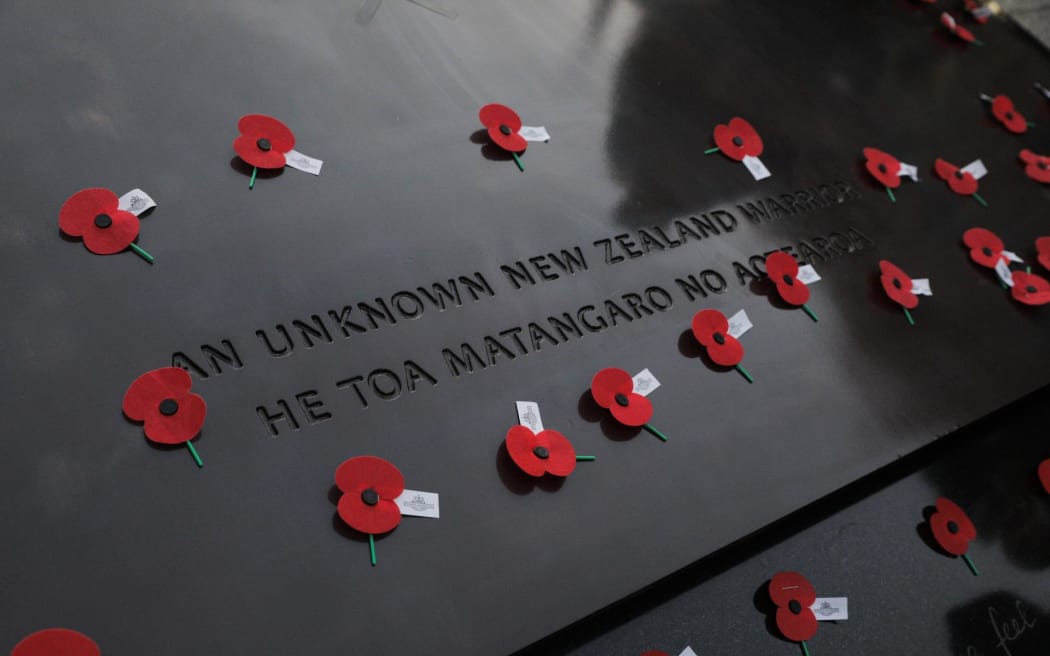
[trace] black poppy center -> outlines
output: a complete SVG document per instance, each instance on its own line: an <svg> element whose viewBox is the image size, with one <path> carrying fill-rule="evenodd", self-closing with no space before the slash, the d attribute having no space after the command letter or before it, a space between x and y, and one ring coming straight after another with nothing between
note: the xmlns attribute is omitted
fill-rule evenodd
<svg viewBox="0 0 1050 656"><path fill-rule="evenodd" d="M1025 287L1025 291L1028 293L1033 294L1037 292L1037 288L1035 286L1029 285Z"/></svg>
<svg viewBox="0 0 1050 656"><path fill-rule="evenodd" d="M741 136L736 136L732 138L732 142L735 146L739 147L743 145L744 142Z"/></svg>
<svg viewBox="0 0 1050 656"><path fill-rule="evenodd" d="M993 254L992 250L988 247L987 246L982 248L982 253L986 256L990 258Z"/></svg>
<svg viewBox="0 0 1050 656"><path fill-rule="evenodd" d="M962 171L956 171L955 174L954 174L957 179L963 179L964 175Z"/></svg>
<svg viewBox="0 0 1050 656"><path fill-rule="evenodd" d="M794 284L794 280L791 275L785 274L783 276L783 281L790 286Z"/></svg>
<svg viewBox="0 0 1050 656"><path fill-rule="evenodd" d="M541 459L548 459L550 454L548 448L541 446L536 446L533 450L534 455Z"/></svg>
<svg viewBox="0 0 1050 656"><path fill-rule="evenodd" d="M104 229L109 228L112 224L112 220L110 216L104 213L102 214L98 214L94 219L94 223L97 228Z"/></svg>
<svg viewBox="0 0 1050 656"><path fill-rule="evenodd" d="M953 521L949 521L947 524L947 528L950 533L954 534L958 533L959 529L957 523Z"/></svg>
<svg viewBox="0 0 1050 656"><path fill-rule="evenodd" d="M621 393L617 393L614 398L617 404L623 407L627 407L629 403L627 396Z"/></svg>
<svg viewBox="0 0 1050 656"><path fill-rule="evenodd" d="M1048 166L1046 162L1041 161L1036 165L1042 170L1047 170Z"/></svg>
<svg viewBox="0 0 1050 656"><path fill-rule="evenodd" d="M802 606L800 602L796 600L791 600L788 605L789 610L794 614L799 615L802 610Z"/></svg>
<svg viewBox="0 0 1050 656"><path fill-rule="evenodd" d="M504 125L500 125L499 130L503 135L510 135L512 132L511 128L508 127L510 126Z"/></svg>
<svg viewBox="0 0 1050 656"><path fill-rule="evenodd" d="M270 151L272 147L271 143L268 139L264 138L259 138L257 141L257 145L259 149L265 152Z"/></svg>
<svg viewBox="0 0 1050 656"><path fill-rule="evenodd" d="M893 280L893 284L895 288L900 289L902 288L902 284L900 280L895 278Z"/></svg>
<svg viewBox="0 0 1050 656"><path fill-rule="evenodd" d="M1015 115L1011 112L1007 112L1005 115L1006 120L1011 121L1013 120L1014 116Z"/></svg>
<svg viewBox="0 0 1050 656"><path fill-rule="evenodd" d="M361 496L362 501L369 506L373 506L377 504L379 500L379 496L376 490L372 488L369 488L362 491Z"/></svg>
<svg viewBox="0 0 1050 656"><path fill-rule="evenodd" d="M167 398L162 401L159 405L159 410L162 415L169 416L173 415L177 412L179 407L178 403L175 399Z"/></svg>
<svg viewBox="0 0 1050 656"><path fill-rule="evenodd" d="M887 168L885 164L879 163L877 169L882 173L887 173Z"/></svg>
<svg viewBox="0 0 1050 656"><path fill-rule="evenodd" d="M716 332L713 336L714 341L718 344L721 345L725 344L725 337L720 332Z"/></svg>

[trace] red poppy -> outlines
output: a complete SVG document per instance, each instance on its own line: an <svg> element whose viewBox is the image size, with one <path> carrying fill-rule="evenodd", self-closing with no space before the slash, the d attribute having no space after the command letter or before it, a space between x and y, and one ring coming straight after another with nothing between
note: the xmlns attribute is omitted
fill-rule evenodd
<svg viewBox="0 0 1050 656"><path fill-rule="evenodd" d="M667 652L656 650L649 650L640 655L643 656L670 656Z"/></svg>
<svg viewBox="0 0 1050 656"><path fill-rule="evenodd" d="M1014 271L1012 275L1013 281L1011 293L1015 300L1028 305L1041 305L1050 303L1050 282L1039 276L1021 271Z"/></svg>
<svg viewBox="0 0 1050 656"><path fill-rule="evenodd" d="M913 280L901 269L887 260L880 260L880 266L881 274L880 281L887 295L895 302L907 309L914 309L918 304L918 297L912 292Z"/></svg>
<svg viewBox="0 0 1050 656"><path fill-rule="evenodd" d="M479 112L479 118L482 124L487 128L489 136L496 145L503 149L512 153L520 153L525 151L527 147L527 142L519 133L522 126L522 121L516 112L511 108L501 104L486 104Z"/></svg>
<svg viewBox="0 0 1050 656"><path fill-rule="evenodd" d="M233 142L234 149L239 157L251 166L263 169L280 169L286 165L285 153L294 148L295 138L291 130L280 121L270 116L258 114L250 114L239 118L238 125L240 135Z"/></svg>
<svg viewBox="0 0 1050 656"><path fill-rule="evenodd" d="M943 12L941 15L941 22L953 33L958 37L966 42L971 43L976 41L975 36L967 29L959 25L949 13Z"/></svg>
<svg viewBox="0 0 1050 656"><path fill-rule="evenodd" d="M1050 458L1041 462L1037 471L1039 479L1045 491L1050 495Z"/></svg>
<svg viewBox="0 0 1050 656"><path fill-rule="evenodd" d="M965 0L965 7L976 21L982 24L986 24L993 12L989 7L985 7L977 0Z"/></svg>
<svg viewBox="0 0 1050 656"><path fill-rule="evenodd" d="M100 188L88 188L77 192L66 201L60 210L59 219L60 230L67 235L83 238L84 245L91 252L102 255L118 253L128 248L138 235L140 224L139 220L133 213L118 209L119 200L117 195L108 189Z"/></svg>
<svg viewBox="0 0 1050 656"><path fill-rule="evenodd" d="M870 174L876 178L880 183L889 188L896 188L900 186L901 182L899 174L901 162L891 155L875 148L868 147L863 149L863 153L866 159L866 168Z"/></svg>
<svg viewBox="0 0 1050 656"><path fill-rule="evenodd" d="M123 400L123 412L130 419L144 423L144 431L147 438L154 442L173 445L187 443L199 433L206 416L206 404L203 398L191 392L192 381L189 374L179 367L166 367L147 372L138 377L128 388Z"/></svg>
<svg viewBox="0 0 1050 656"><path fill-rule="evenodd" d="M993 115L998 120L1011 132L1017 134L1021 134L1027 131L1028 127L1027 119L1016 111L1013 101L1008 97L1004 95L998 95L993 99L991 108Z"/></svg>
<svg viewBox="0 0 1050 656"><path fill-rule="evenodd" d="M939 497L936 502L937 511L929 519L930 528L938 544L948 553L957 556L964 555L967 551L969 542L976 538L977 533L973 524L964 511L958 505L943 497Z"/></svg>
<svg viewBox="0 0 1050 656"><path fill-rule="evenodd" d="M515 425L508 431L505 441L508 452L515 464L527 474L534 477L540 477L547 473L557 476L564 477L572 473L576 464L576 454L569 440L558 431L547 429L537 434L524 425Z"/></svg>
<svg viewBox="0 0 1050 656"><path fill-rule="evenodd" d="M970 256L973 261L982 266L994 269L1003 256L1004 244L1000 238L989 230L982 228L971 228L964 233L963 238L964 244L970 248Z"/></svg>
<svg viewBox="0 0 1050 656"><path fill-rule="evenodd" d="M631 377L625 370L614 368L606 368L598 372L593 378L591 388L592 395L596 403L603 408L609 409L617 421L628 426L643 426L649 421L653 413L652 403L645 397L634 392L634 385Z"/></svg>
<svg viewBox="0 0 1050 656"><path fill-rule="evenodd" d="M1020 152L1019 157L1026 165L1025 172L1028 177L1036 181L1043 183L1050 183L1050 157L1048 157L1036 154L1029 150L1025 149Z"/></svg>
<svg viewBox="0 0 1050 656"><path fill-rule="evenodd" d="M694 336L707 350L708 354L715 363L724 366L736 366L741 362L744 355L744 350L738 339L728 334L730 324L724 314L717 310L709 309L697 312L692 319L692 332Z"/></svg>
<svg viewBox="0 0 1050 656"><path fill-rule="evenodd" d="M956 193L962 195L971 195L976 193L978 189L978 182L976 178L968 172L963 171L958 167L953 165L945 160L938 158L935 163L935 171L940 178L946 181L951 189Z"/></svg>
<svg viewBox="0 0 1050 656"><path fill-rule="evenodd" d="M1038 255L1037 258L1040 264L1042 264L1045 268L1050 269L1050 237L1038 237L1035 243Z"/></svg>
<svg viewBox="0 0 1050 656"><path fill-rule="evenodd" d="M817 620L811 608L817 599L814 588L806 578L795 572L780 572L773 577L768 587L770 598L777 607L775 619L778 628L787 639L797 642L803 642L812 638L817 630Z"/></svg>
<svg viewBox="0 0 1050 656"><path fill-rule="evenodd" d="M804 305L810 297L808 286L797 278L799 266L795 258L781 250L768 256L765 261L766 270L769 277L775 284L779 294L784 301L792 305L799 306Z"/></svg>
<svg viewBox="0 0 1050 656"><path fill-rule="evenodd" d="M742 118L735 117L730 120L728 125L720 124L715 127L714 138L716 144L722 153L734 160L739 161L743 160L745 156L758 157L763 151L764 147L761 137L749 122Z"/></svg>
<svg viewBox="0 0 1050 656"><path fill-rule="evenodd" d="M70 629L60 628L49 628L29 635L22 639L13 649L10 656L101 656L101 650L92 639L81 633Z"/></svg>
<svg viewBox="0 0 1050 656"><path fill-rule="evenodd" d="M371 535L389 532L398 526L401 519L401 513L395 501L404 491L404 477L392 463L374 456L358 456L347 460L338 467L335 474L336 485L343 493L338 503L338 514L351 528Z"/></svg>

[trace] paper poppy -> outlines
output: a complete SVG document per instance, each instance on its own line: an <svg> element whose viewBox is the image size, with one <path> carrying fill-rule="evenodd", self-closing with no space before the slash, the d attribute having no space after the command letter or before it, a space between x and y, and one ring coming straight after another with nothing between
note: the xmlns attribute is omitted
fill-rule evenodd
<svg viewBox="0 0 1050 656"><path fill-rule="evenodd" d="M88 188L77 192L65 201L59 212L59 228L64 234L75 237L81 237L86 248L95 254L106 255L118 253L130 247L138 254L152 263L153 258L134 243L139 233L140 221L134 213L119 209L119 198L114 192L103 188Z"/></svg>
<svg viewBox="0 0 1050 656"><path fill-rule="evenodd" d="M981 228L971 228L964 232L963 239L965 245L970 248L970 257L976 263L985 267L994 269L1002 258L1005 245L999 237L987 229Z"/></svg>
<svg viewBox="0 0 1050 656"><path fill-rule="evenodd" d="M535 433L528 427L521 425L515 425L507 433L505 442L508 453L515 464L529 476L540 477L546 474L562 477L568 476L575 469L576 463L575 451L568 439L558 431L548 429Z"/></svg>
<svg viewBox="0 0 1050 656"><path fill-rule="evenodd" d="M956 20L947 12L943 12L940 17L942 24L960 39L968 43L976 43L980 46L980 42L975 37L972 32L958 24Z"/></svg>
<svg viewBox="0 0 1050 656"><path fill-rule="evenodd" d="M295 144L294 134L287 126L277 119L266 115L250 114L241 117L238 122L239 136L233 141L233 148L239 157L253 167L265 169L280 169L286 165L285 153L293 149Z"/></svg>
<svg viewBox="0 0 1050 656"><path fill-rule="evenodd" d="M962 195L972 195L976 193L979 187L977 179L970 173L962 170L958 167L942 159L938 158L935 163L935 170L937 174L942 180L946 181L953 192Z"/></svg>
<svg viewBox="0 0 1050 656"><path fill-rule="evenodd" d="M708 309L697 312L693 317L691 326L693 335L706 349L708 354L715 363L724 366L736 366L743 360L744 350L739 340L729 334L729 323L724 314L717 310Z"/></svg>
<svg viewBox="0 0 1050 656"><path fill-rule="evenodd" d="M386 533L397 527L401 519L401 513L395 501L404 491L404 479L397 467L384 459L373 456L358 456L347 460L338 467L335 474L336 485L344 493L338 503L338 514L349 526L363 533L374 534Z"/></svg>
<svg viewBox="0 0 1050 656"><path fill-rule="evenodd" d="M1013 281L1011 292L1013 299L1028 305L1042 305L1050 303L1050 282L1039 276L1022 271L1014 271L1012 275Z"/></svg>
<svg viewBox="0 0 1050 656"><path fill-rule="evenodd" d="M900 161L891 155L875 148L867 147L862 150L866 161L865 165L868 172L887 188L894 189L900 186L901 182L899 173L901 166Z"/></svg>
<svg viewBox="0 0 1050 656"><path fill-rule="evenodd" d="M794 257L782 251L778 251L769 255L765 260L765 264L768 276L773 281L780 296L787 303L797 306L802 306L809 300L810 294L808 286L797 278L800 267Z"/></svg>
<svg viewBox="0 0 1050 656"><path fill-rule="evenodd" d="M642 426L651 419L653 412L652 404L647 398L634 392L633 378L625 371L617 368L607 368L599 371L593 378L591 386L592 395L596 403L603 408L609 409L618 422L628 426Z"/></svg>
<svg viewBox="0 0 1050 656"><path fill-rule="evenodd" d="M742 161L746 156L759 157L763 151L764 147L761 137L750 123L741 117L733 117L728 124L717 124L714 130L714 140L719 150L728 157L737 161Z"/></svg>
<svg viewBox="0 0 1050 656"><path fill-rule="evenodd" d="M1037 470L1038 477L1045 491L1050 495L1050 458L1041 462Z"/></svg>
<svg viewBox="0 0 1050 656"><path fill-rule="evenodd" d="M1037 238L1035 243L1037 251L1037 258L1040 264L1050 270L1050 237L1045 236Z"/></svg>
<svg viewBox="0 0 1050 656"><path fill-rule="evenodd" d="M988 22L990 16L994 13L992 9L984 6L977 0L965 0L965 8L978 23L985 24Z"/></svg>
<svg viewBox="0 0 1050 656"><path fill-rule="evenodd" d="M1020 152L1019 156L1020 160L1026 164L1025 172L1028 177L1036 181L1043 183L1050 183L1050 157L1048 157L1036 154L1029 150L1025 149Z"/></svg>
<svg viewBox="0 0 1050 656"><path fill-rule="evenodd" d="M936 512L929 518L929 525L935 539L940 547L949 554L957 556L965 555L970 541L976 538L977 533L973 524L964 511L956 504L944 497L936 499Z"/></svg>
<svg viewBox="0 0 1050 656"><path fill-rule="evenodd" d="M520 153L524 153L527 148L528 141L518 133L522 127L522 121L516 112L509 107L501 104L492 103L482 107L479 112L479 119L486 128L490 139L500 148L510 153L519 169L524 172L524 166L519 156Z"/></svg>
<svg viewBox="0 0 1050 656"><path fill-rule="evenodd" d="M101 656L101 651L97 644L89 637L79 632L70 629L60 628L49 628L31 634L22 639L11 652L9 656Z"/></svg>
<svg viewBox="0 0 1050 656"><path fill-rule="evenodd" d="M777 608L775 618L778 629L789 641L804 642L811 639L817 631L817 619L810 607L816 602L816 594L814 588L806 578L795 572L780 572L771 579L768 589L771 600Z"/></svg>
<svg viewBox="0 0 1050 656"><path fill-rule="evenodd" d="M1008 97L1004 95L998 95L992 99L991 106L993 116L1009 131L1016 134L1021 134L1027 131L1028 127L1028 123L1024 116L1019 113L1015 108L1013 101Z"/></svg>
<svg viewBox="0 0 1050 656"><path fill-rule="evenodd" d="M907 309L914 309L918 304L918 297L912 292L913 281L903 270L887 260L880 260L880 267L881 274L880 279L883 288L890 299Z"/></svg>
<svg viewBox="0 0 1050 656"><path fill-rule="evenodd" d="M199 433L206 417L206 404L203 398L191 392L192 382L189 373L178 367L166 367L147 372L138 377L127 389L122 404L124 414L132 420L144 423L144 433L149 440L158 443L172 445L185 443L199 466L203 466L190 440Z"/></svg>

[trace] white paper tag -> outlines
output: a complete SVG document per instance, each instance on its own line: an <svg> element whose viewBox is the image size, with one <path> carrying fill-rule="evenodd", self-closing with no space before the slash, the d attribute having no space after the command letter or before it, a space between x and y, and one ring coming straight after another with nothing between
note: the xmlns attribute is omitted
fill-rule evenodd
<svg viewBox="0 0 1050 656"><path fill-rule="evenodd" d="M1001 255L1010 261L1023 264L1024 260L1014 252L1003 250L1001 253Z"/></svg>
<svg viewBox="0 0 1050 656"><path fill-rule="evenodd" d="M517 401L516 404L519 422L520 424L529 428L536 434L544 430L538 406L538 404L534 402Z"/></svg>
<svg viewBox="0 0 1050 656"><path fill-rule="evenodd" d="M953 17L947 12L942 12L941 17L942 22L953 32L957 29L957 24Z"/></svg>
<svg viewBox="0 0 1050 656"><path fill-rule="evenodd" d="M403 515L432 518L440 518L439 497L438 493L410 490L406 489L395 501Z"/></svg>
<svg viewBox="0 0 1050 656"><path fill-rule="evenodd" d="M915 166L901 162L898 174L899 176L908 177L917 182L919 181L918 174L918 168Z"/></svg>
<svg viewBox="0 0 1050 656"><path fill-rule="evenodd" d="M128 192L119 198L118 203L118 209L129 212L137 216L149 209L156 207L156 203L150 196L140 189L136 188Z"/></svg>
<svg viewBox="0 0 1050 656"><path fill-rule="evenodd" d="M745 310L742 309L728 319L729 324L728 333L731 337L738 338L754 326L748 316Z"/></svg>
<svg viewBox="0 0 1050 656"><path fill-rule="evenodd" d="M522 126L518 133L522 137L527 141L532 142L547 142L551 139L549 134L544 126Z"/></svg>
<svg viewBox="0 0 1050 656"><path fill-rule="evenodd" d="M286 165L301 171L315 175L319 175L323 164L321 160L312 158L293 149L285 153Z"/></svg>
<svg viewBox="0 0 1050 656"><path fill-rule="evenodd" d="M744 157L742 161L745 166L752 175L755 180L761 180L769 177L772 175L758 157L749 156Z"/></svg>
<svg viewBox="0 0 1050 656"><path fill-rule="evenodd" d="M807 285L822 280L819 275L811 265L803 265L799 267L797 279Z"/></svg>
<svg viewBox="0 0 1050 656"><path fill-rule="evenodd" d="M991 97L986 94L981 93L980 95L979 93L979 99L983 101L991 103L994 102L994 98Z"/></svg>
<svg viewBox="0 0 1050 656"><path fill-rule="evenodd" d="M1011 288L1014 284L1011 270L1006 259L1001 258L997 263L995 267L995 270L1001 281Z"/></svg>
<svg viewBox="0 0 1050 656"><path fill-rule="evenodd" d="M921 295L932 296L932 288L931 290L929 279L913 279L911 292L914 294Z"/></svg>
<svg viewBox="0 0 1050 656"><path fill-rule="evenodd" d="M650 371L646 368L633 377L634 391L643 396L647 396L659 387L660 383Z"/></svg>
<svg viewBox="0 0 1050 656"><path fill-rule="evenodd" d="M984 19L986 20L993 15L993 10L989 7L975 7L970 10L973 17L978 20Z"/></svg>
<svg viewBox="0 0 1050 656"><path fill-rule="evenodd" d="M844 597L842 598L817 598L811 609L815 615L818 621L835 621L848 619L848 599Z"/></svg>
<svg viewBox="0 0 1050 656"><path fill-rule="evenodd" d="M687 646L680 654L679 656L697 656L694 650L691 649L691 647Z"/></svg>
<svg viewBox="0 0 1050 656"><path fill-rule="evenodd" d="M1035 83L1035 88L1043 94L1045 98L1050 99L1050 89L1048 89L1039 83Z"/></svg>
<svg viewBox="0 0 1050 656"><path fill-rule="evenodd" d="M980 179L985 176L988 172L982 161L979 159L970 163L961 169L962 172L971 174L976 179Z"/></svg>

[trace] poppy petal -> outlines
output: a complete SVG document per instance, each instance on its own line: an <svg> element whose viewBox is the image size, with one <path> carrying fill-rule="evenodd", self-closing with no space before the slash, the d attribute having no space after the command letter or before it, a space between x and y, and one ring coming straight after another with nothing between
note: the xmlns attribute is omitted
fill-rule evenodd
<svg viewBox="0 0 1050 656"><path fill-rule="evenodd" d="M1016 111L1014 104L1010 98L1004 95L999 95L994 98L992 104L992 114L1011 132L1017 134L1025 133L1028 127L1026 119L1020 113Z"/></svg>
<svg viewBox="0 0 1050 656"><path fill-rule="evenodd" d="M62 232L70 236L81 236L86 232L94 227L94 218L100 214L109 214L117 211L119 200L115 193L107 189L101 188L89 188L78 191L68 198L60 209L59 218L59 225Z"/></svg>
<svg viewBox="0 0 1050 656"><path fill-rule="evenodd" d="M724 334L728 332L729 326L728 320L723 313L717 310L709 309L698 311L693 317L691 326L694 337L703 345L707 347L718 344L713 338L716 333Z"/></svg>
<svg viewBox="0 0 1050 656"><path fill-rule="evenodd" d="M1040 156L1027 149L1022 149L1019 154L1019 157L1022 162L1029 163L1037 162L1040 158Z"/></svg>
<svg viewBox="0 0 1050 656"><path fill-rule="evenodd" d="M787 303L796 306L800 306L808 302L810 295L810 291L807 285L796 278L792 278L790 283L784 280L779 280L775 281L778 292L782 299Z"/></svg>
<svg viewBox="0 0 1050 656"><path fill-rule="evenodd" d="M1016 270L1013 274L1013 284L1011 292L1014 299L1028 305L1042 305L1050 302L1050 283L1039 276Z"/></svg>
<svg viewBox="0 0 1050 656"><path fill-rule="evenodd" d="M505 125L510 128L515 135L522 128L522 122L518 114L512 109L504 104L492 103L482 107L479 112L479 118L482 124L489 128L494 127L498 129L501 125Z"/></svg>
<svg viewBox="0 0 1050 656"><path fill-rule="evenodd" d="M254 136L238 136L233 143L233 147L238 156L251 166L264 169L280 169L286 165L286 159L284 153L271 145L271 149L267 151L262 150L258 145L258 138Z"/></svg>
<svg viewBox="0 0 1050 656"><path fill-rule="evenodd" d="M564 435L557 431L546 429L537 435L538 444L547 448L549 453L548 458L545 462L545 468L547 472L555 476L566 477L574 471L576 464L576 456L575 451L570 442Z"/></svg>
<svg viewBox="0 0 1050 656"><path fill-rule="evenodd" d="M958 168L945 160L939 158L935 160L935 171L940 178L946 181L953 177Z"/></svg>
<svg viewBox="0 0 1050 656"><path fill-rule="evenodd" d="M545 473L546 469L544 461L535 454L534 448L539 445L536 434L526 426L516 425L509 430L505 439L506 448L513 462L524 472L530 476L539 477Z"/></svg>
<svg viewBox="0 0 1050 656"><path fill-rule="evenodd" d="M868 147L863 149L863 153L866 159L866 168L870 174L886 187L897 188L902 184L899 175L900 167L900 162L893 156L880 150Z"/></svg>
<svg viewBox="0 0 1050 656"><path fill-rule="evenodd" d="M742 361L744 354L744 350L739 340L726 334L724 344L715 344L708 347L708 353L712 360L716 363L723 366L734 366L738 364Z"/></svg>
<svg viewBox="0 0 1050 656"><path fill-rule="evenodd" d="M970 248L970 257L976 263L988 268L995 268L1002 256L1002 251L1006 247L999 237L987 229L976 227L964 231L963 238L964 244Z"/></svg>
<svg viewBox="0 0 1050 656"><path fill-rule="evenodd" d="M645 397L639 394L631 393L627 395L628 405L622 406L618 403L614 402L609 408L615 419L626 426L641 426L649 422L653 413L653 408L651 402Z"/></svg>
<svg viewBox="0 0 1050 656"><path fill-rule="evenodd" d="M346 493L340 498L337 508L339 516L354 529L364 533L373 534L379 534L389 532L398 526L401 518L400 510L394 501L382 498L374 505L368 505L361 497L361 492Z"/></svg>
<svg viewBox="0 0 1050 656"><path fill-rule="evenodd" d="M70 629L60 628L49 628L31 634L22 639L11 651L10 656L101 656L100 648L91 638L79 632Z"/></svg>
<svg viewBox="0 0 1050 656"><path fill-rule="evenodd" d="M722 153L734 160L740 161L746 156L752 156L756 157L763 152L764 145L758 133L748 121L738 116L730 120L728 125L722 124L716 125L714 132L714 140Z"/></svg>
<svg viewBox="0 0 1050 656"><path fill-rule="evenodd" d="M764 145L759 134L751 124L745 119L739 117L735 117L729 121L729 127L733 132L742 137L744 143L743 148L743 152L745 156L757 157L761 155L764 149Z"/></svg>
<svg viewBox="0 0 1050 656"><path fill-rule="evenodd" d="M404 477L397 467L388 461L374 456L357 456L344 461L336 470L335 481L338 488L345 493L352 496L357 495L369 488L375 489L381 498L391 500L396 499L404 490Z"/></svg>
<svg viewBox="0 0 1050 656"><path fill-rule="evenodd" d="M1050 237L1041 237L1036 239L1035 243L1038 255L1037 259L1045 268L1050 269Z"/></svg>
<svg viewBox="0 0 1050 656"><path fill-rule="evenodd" d="M1038 467L1038 477L1045 491L1050 495L1050 459L1042 461Z"/></svg>
<svg viewBox="0 0 1050 656"><path fill-rule="evenodd" d="M936 505L937 511L930 518L929 522L931 530L938 543L947 553L958 556L964 554L967 550L969 542L976 537L976 529L964 511L958 506L946 498L937 498Z"/></svg>
<svg viewBox="0 0 1050 656"><path fill-rule="evenodd" d="M91 252L102 255L114 254L124 250L137 238L140 227L140 221L134 214L121 210L114 210L106 214L110 217L110 225L105 228L99 228L93 222L83 234L84 245Z"/></svg>
<svg viewBox="0 0 1050 656"><path fill-rule="evenodd" d="M786 639L798 642L808 641L814 636L818 627L815 615L809 606L804 606L799 614L794 613L788 608L778 608L776 615L776 625Z"/></svg>
<svg viewBox="0 0 1050 656"><path fill-rule="evenodd" d="M513 131L509 134L504 134L498 126L488 128L488 133L492 141L501 148L509 152L520 153L527 149L528 142L519 134Z"/></svg>
<svg viewBox="0 0 1050 656"><path fill-rule="evenodd" d="M915 308L918 304L918 297L912 292L913 280L901 269L887 260L881 260L880 265L881 275L880 280L884 290L891 300L908 309Z"/></svg>
<svg viewBox="0 0 1050 656"><path fill-rule="evenodd" d="M616 404L615 398L617 394L629 394L633 392L633 379L626 371L616 368L608 368L599 370L592 380L591 393L596 403L603 408L608 408Z"/></svg>
<svg viewBox="0 0 1050 656"><path fill-rule="evenodd" d="M778 251L765 258L765 265L768 276L775 280L780 280L786 275L795 278L798 274L799 266L794 257L782 251Z"/></svg>
<svg viewBox="0 0 1050 656"><path fill-rule="evenodd" d="M192 384L192 380L188 372L178 367L165 367L146 372L135 379L126 391L122 404L123 413L134 421L144 421L160 402L167 398L181 397L190 391Z"/></svg>
<svg viewBox="0 0 1050 656"><path fill-rule="evenodd" d="M803 576L797 572L785 571L777 574L771 579L768 588L770 597L774 604L780 607L787 607L792 600L798 600L805 608L810 606L816 601L816 593L811 583Z"/></svg>
<svg viewBox="0 0 1050 656"><path fill-rule="evenodd" d="M281 121L270 116L258 114L250 114L241 117L238 122L238 129L241 134L251 138L253 142L259 138L265 138L270 141L272 150L283 154L293 149L295 144L295 137L291 130Z"/></svg>

